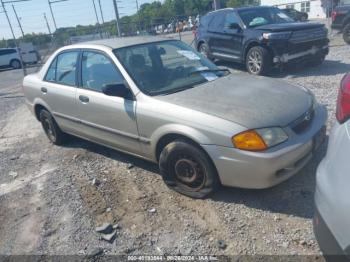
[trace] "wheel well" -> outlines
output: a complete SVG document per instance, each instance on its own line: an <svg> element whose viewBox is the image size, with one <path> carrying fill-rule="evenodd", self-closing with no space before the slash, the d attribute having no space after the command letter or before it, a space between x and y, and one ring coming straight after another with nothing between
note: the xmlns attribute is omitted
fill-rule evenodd
<svg viewBox="0 0 350 262"><path fill-rule="evenodd" d="M16 58L14 58L10 60L10 65L13 61L17 61L20 62L20 60Z"/></svg>
<svg viewBox="0 0 350 262"><path fill-rule="evenodd" d="M157 161L159 161L160 155L163 149L170 143L178 139L182 139L191 144L201 149L207 156L214 168L217 174L218 174L217 169L213 161L207 152L202 148L200 144L195 141L191 139L186 136L177 134L168 134L164 136L158 141L156 148L156 155ZM218 175L219 180L220 180L220 176Z"/></svg>
<svg viewBox="0 0 350 262"><path fill-rule="evenodd" d="M35 115L38 121L40 121L40 114L41 110L45 109L46 111L47 109L45 107L39 104L38 104L36 105L35 105L34 109Z"/></svg>
<svg viewBox="0 0 350 262"><path fill-rule="evenodd" d="M246 59L246 57L248 52L251 48L256 46L260 46L266 49L270 53L271 57L273 57L273 53L271 49L265 45L261 44L260 44L257 42L253 42L249 44L248 45L245 49L243 60L244 62Z"/></svg>

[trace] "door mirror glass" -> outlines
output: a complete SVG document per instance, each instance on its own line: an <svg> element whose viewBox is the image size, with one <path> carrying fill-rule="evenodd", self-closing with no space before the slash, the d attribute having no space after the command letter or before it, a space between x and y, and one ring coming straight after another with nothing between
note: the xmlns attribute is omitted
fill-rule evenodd
<svg viewBox="0 0 350 262"><path fill-rule="evenodd" d="M241 28L239 24L237 23L230 23L229 26L230 29L237 29L237 30Z"/></svg>
<svg viewBox="0 0 350 262"><path fill-rule="evenodd" d="M130 95L130 91L126 86L125 84L121 83L117 84L107 84L103 85L102 90L102 91L105 95L110 96L126 98Z"/></svg>

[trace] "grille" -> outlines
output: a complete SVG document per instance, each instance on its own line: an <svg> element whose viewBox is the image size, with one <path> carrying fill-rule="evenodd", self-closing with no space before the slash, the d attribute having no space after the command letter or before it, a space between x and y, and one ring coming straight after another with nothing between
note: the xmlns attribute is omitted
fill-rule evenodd
<svg viewBox="0 0 350 262"><path fill-rule="evenodd" d="M292 36L290 40L292 43L296 43L309 42L314 40L326 38L326 33L323 27L319 27L321 28L316 28L304 30L297 31L293 32Z"/></svg>
<svg viewBox="0 0 350 262"><path fill-rule="evenodd" d="M301 134L307 130L310 126L313 120L314 116L314 111L311 109L306 112L300 117L291 124L291 129L297 134Z"/></svg>

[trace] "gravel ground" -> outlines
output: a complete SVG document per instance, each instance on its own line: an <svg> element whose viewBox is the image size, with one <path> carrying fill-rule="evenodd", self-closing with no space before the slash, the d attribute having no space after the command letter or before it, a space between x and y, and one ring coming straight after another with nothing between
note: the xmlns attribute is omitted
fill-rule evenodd
<svg viewBox="0 0 350 262"><path fill-rule="evenodd" d="M21 71L0 71L0 254L45 254L56 255L69 254L82 255L93 254L100 250L107 254L150 255L177 254L244 255L313 255L311 259L322 258L312 230L313 202L316 169L326 150L326 143L321 147L312 161L298 174L287 182L273 188L264 190L247 190L232 188L224 188L208 200L194 200L177 194L166 187L158 174L157 166L136 158L76 138L62 148L49 144L39 124L25 107L20 87ZM282 72L273 72L271 77L308 87L313 91L320 102L327 105L330 114L328 128L334 121L335 105L339 83L342 75L350 70L349 46L344 45L337 35L332 42L331 51L324 64L313 68L302 67ZM95 227L107 222L116 225L116 239L111 243L101 239L101 234L95 232ZM247 74L240 65L221 63L233 69L234 74Z"/></svg>

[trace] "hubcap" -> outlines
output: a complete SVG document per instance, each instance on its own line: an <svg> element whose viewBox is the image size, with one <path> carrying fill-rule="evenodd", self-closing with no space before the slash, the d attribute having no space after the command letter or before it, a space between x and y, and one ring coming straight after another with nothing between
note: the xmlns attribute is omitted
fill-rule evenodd
<svg viewBox="0 0 350 262"><path fill-rule="evenodd" d="M205 46L202 45L200 48L200 53L204 55L205 56L207 56L207 51L205 47Z"/></svg>
<svg viewBox="0 0 350 262"><path fill-rule="evenodd" d="M202 188L205 182L205 175L204 170L202 167L197 161L193 159L188 156L181 156L175 163L175 171L176 179L184 185L187 189L194 190L198 190Z"/></svg>
<svg viewBox="0 0 350 262"><path fill-rule="evenodd" d="M51 123L48 118L45 118L43 122L43 126L46 133L50 140L53 141L55 140L55 136Z"/></svg>
<svg viewBox="0 0 350 262"><path fill-rule="evenodd" d="M258 73L261 70L262 60L260 53L256 51L252 51L248 57L248 66L250 71L254 73Z"/></svg>

